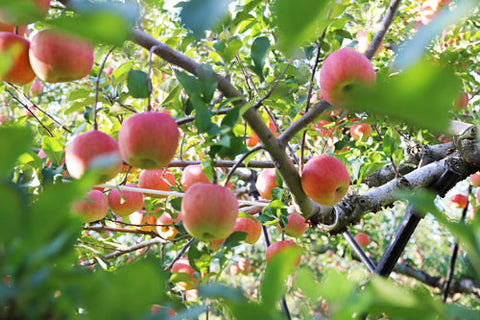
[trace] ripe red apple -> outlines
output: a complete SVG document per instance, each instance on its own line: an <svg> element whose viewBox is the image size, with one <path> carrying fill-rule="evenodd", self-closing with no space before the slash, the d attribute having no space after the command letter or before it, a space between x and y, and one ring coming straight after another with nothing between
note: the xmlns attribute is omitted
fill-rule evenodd
<svg viewBox="0 0 480 320"><path fill-rule="evenodd" d="M471 175L470 174L470 179L472 186L476 187L480 186L480 171L479 171L475 173Z"/></svg>
<svg viewBox="0 0 480 320"><path fill-rule="evenodd" d="M376 75L373 67L370 61L360 53L350 48L344 48L332 52L324 61L320 71L320 87L325 100L332 105L343 108L348 100L348 93L353 87L362 86L370 86L374 85L376 79Z"/></svg>
<svg viewBox="0 0 480 320"><path fill-rule="evenodd" d="M66 164L69 174L74 178L79 178L88 170L93 166L99 169L99 181L103 182L114 178L120 171L122 167L122 161L117 142L113 138L106 134L97 130L93 130L80 134L74 138L67 147L66 152ZM108 166L100 166L104 160Z"/></svg>
<svg viewBox="0 0 480 320"><path fill-rule="evenodd" d="M35 80L30 87L29 94L31 96L36 96L42 93L43 89L43 85L42 84L39 80Z"/></svg>
<svg viewBox="0 0 480 320"><path fill-rule="evenodd" d="M272 189L277 187L277 185L275 180L276 172L275 174L275 169L271 168L263 170L259 175L258 175L256 183L256 187L260 195L264 198L268 200L272 200L272 195L271 191Z"/></svg>
<svg viewBox="0 0 480 320"><path fill-rule="evenodd" d="M157 232L156 231L156 219L154 214L152 215L148 214L145 210L139 210L134 212L128 216L129 218L130 223L137 225L143 225L148 224L148 226L140 226L136 228L143 231Z"/></svg>
<svg viewBox="0 0 480 320"><path fill-rule="evenodd" d="M83 78L89 74L93 66L94 60L94 53L92 45L83 39L54 30L53 29L43 30L36 34L32 40L29 53L30 61L33 69L37 76L44 81L53 83L74 81Z"/></svg>
<svg viewBox="0 0 480 320"><path fill-rule="evenodd" d="M267 249L266 254L266 258L267 262L271 260L278 252L280 252L286 248L294 248L295 250L295 255L297 255L296 264L297 268L299 266L301 257L301 251L297 244L294 241L290 240L284 240L282 241L278 241L271 244Z"/></svg>
<svg viewBox="0 0 480 320"><path fill-rule="evenodd" d="M458 110L464 109L468 106L469 98L467 92L463 91L461 92L460 92L455 103L455 109Z"/></svg>
<svg viewBox="0 0 480 320"><path fill-rule="evenodd" d="M209 241L222 239L227 237L232 231L238 215L238 201L234 193L227 188L213 184L197 183L189 188L185 193L181 206L181 212L184 226L187 232L194 237L204 241Z"/></svg>
<svg viewBox="0 0 480 320"><path fill-rule="evenodd" d="M166 113L156 112L147 112L143 113L138 113L128 118L121 126L118 136L121 154L126 162L133 166L144 169L157 169L165 167L173 159L178 145L179 135L179 129L174 119Z"/></svg>
<svg viewBox="0 0 480 320"><path fill-rule="evenodd" d="M257 242L261 235L262 231L262 226L260 222L254 219L245 217L239 217L236 221L232 232L243 232L248 233L244 241L249 244L253 244Z"/></svg>
<svg viewBox="0 0 480 320"><path fill-rule="evenodd" d="M359 245L365 248L370 244L370 238L367 234L363 233L359 233L355 235L355 238Z"/></svg>
<svg viewBox="0 0 480 320"><path fill-rule="evenodd" d="M117 189L111 189L108 194L108 203L111 210L118 216L122 217L127 216L136 211L141 209L144 205L143 197L142 193L124 190L120 191ZM130 183L125 186L135 188L137 187L134 183Z"/></svg>
<svg viewBox="0 0 480 320"><path fill-rule="evenodd" d="M107 200L105 196L101 191L95 190L90 190L87 194L84 200L78 200L73 203L72 208L72 212L82 215L86 223L92 222L103 219L107 215L108 207Z"/></svg>
<svg viewBox="0 0 480 320"><path fill-rule="evenodd" d="M13 25L26 24L32 23L46 15L50 7L51 0L15 0L18 6L9 6L4 4L0 6L0 22L1 22ZM17 10L20 8L22 11Z"/></svg>
<svg viewBox="0 0 480 320"><path fill-rule="evenodd" d="M4 32L15 33L15 27L17 26L5 24L1 22L0 23L0 32ZM20 36L24 36L27 33L28 29L26 25L21 25L23 26L18 26L17 34Z"/></svg>
<svg viewBox="0 0 480 320"><path fill-rule="evenodd" d="M460 194L456 194L450 198L450 200L455 207L463 209L467 207L468 203L468 198L464 195Z"/></svg>
<svg viewBox="0 0 480 320"><path fill-rule="evenodd" d="M324 205L331 206L339 202L345 195L348 189L350 179L348 171L341 161L330 155L320 155L309 160L304 167L301 178L301 183L305 192L311 199L320 204Z"/></svg>
<svg viewBox="0 0 480 320"><path fill-rule="evenodd" d="M179 286L185 290L189 290L193 288L198 284L199 280L199 279L195 277L195 271L191 266L189 262L187 257L183 257L175 262L172 266L171 270L172 274L178 273L182 273L190 275L190 279L185 279L185 281L180 281L176 283Z"/></svg>
<svg viewBox="0 0 480 320"><path fill-rule="evenodd" d="M178 233L178 231L174 225L180 221L181 221L181 216L182 215L178 214L176 219L174 220L168 212L165 212L157 219L156 224L158 225L156 228L157 233L164 239L167 240L173 240ZM155 212L159 211L162 208L157 208Z"/></svg>
<svg viewBox="0 0 480 320"><path fill-rule="evenodd" d="M184 170L182 174L181 181L182 188L183 188L185 192L189 187L195 183L199 182L206 183L210 183L209 179L207 177L204 173L201 165L188 165Z"/></svg>
<svg viewBox="0 0 480 320"><path fill-rule="evenodd" d="M370 136L372 132L372 129L370 125L365 123L361 123L363 124L355 124L351 126L349 131L351 136L355 140L361 140L362 138L366 138Z"/></svg>
<svg viewBox="0 0 480 320"><path fill-rule="evenodd" d="M0 54L5 63L4 69L0 75L0 81L10 82L15 84L22 85L28 84L35 78L35 74L31 67L28 52L29 52L30 42L21 36L6 32L0 32Z"/></svg>
<svg viewBox="0 0 480 320"><path fill-rule="evenodd" d="M138 180L138 186L141 188L158 190L163 191L170 191L169 185L174 186L175 184L175 178L173 174L169 172L164 169L156 169L154 170L141 170ZM159 195L148 193L144 193L145 197L146 196L157 198L165 198L168 196Z"/></svg>
<svg viewBox="0 0 480 320"><path fill-rule="evenodd" d="M303 235L308 228L308 224L305 219L299 214L295 212L292 212L287 216L288 222L284 229L285 234L289 236L297 238ZM281 230L281 228L280 224L277 225L280 230Z"/></svg>

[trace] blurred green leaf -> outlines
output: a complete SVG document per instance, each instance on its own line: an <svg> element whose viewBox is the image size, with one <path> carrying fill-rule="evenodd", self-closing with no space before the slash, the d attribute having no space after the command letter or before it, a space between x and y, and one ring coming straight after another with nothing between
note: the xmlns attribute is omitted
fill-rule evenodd
<svg viewBox="0 0 480 320"><path fill-rule="evenodd" d="M138 70L131 69L128 73L127 80L127 86L129 90L130 95L135 98L148 98L149 93L148 86L148 76L145 72Z"/></svg>
<svg viewBox="0 0 480 320"><path fill-rule="evenodd" d="M0 159L0 177L8 175L11 169L13 169L16 159L31 146L33 138L33 134L28 128L24 127L8 127L2 126L0 129L0 150L3 150Z"/></svg>
<svg viewBox="0 0 480 320"><path fill-rule="evenodd" d="M59 166L62 161L65 154L62 152L64 147L62 143L56 138L54 137L44 136L42 140L42 148L48 157L56 167Z"/></svg>
<svg viewBox="0 0 480 320"><path fill-rule="evenodd" d="M314 301L318 301L320 298L320 294L319 285L316 280L314 274L307 268L303 267L298 270L295 279L294 286L299 289L301 289L301 292L309 298Z"/></svg>
<svg viewBox="0 0 480 320"><path fill-rule="evenodd" d="M232 0L189 0L179 3L178 7L181 7L180 18L182 23L195 34L198 36L202 36L205 30L207 30L215 26L215 24L219 23L228 12L228 6Z"/></svg>
<svg viewBox="0 0 480 320"><path fill-rule="evenodd" d="M201 95L202 100L206 103L210 103L211 99L212 99L218 84L218 80L214 73L213 69L208 65L204 64L200 64L197 69L198 81L197 81Z"/></svg>

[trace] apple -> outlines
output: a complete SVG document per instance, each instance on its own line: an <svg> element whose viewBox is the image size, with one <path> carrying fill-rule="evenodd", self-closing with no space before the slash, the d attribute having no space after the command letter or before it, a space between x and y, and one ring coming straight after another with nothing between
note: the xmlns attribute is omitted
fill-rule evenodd
<svg viewBox="0 0 480 320"><path fill-rule="evenodd" d="M300 263L301 255L301 251L297 244L294 241L290 240L285 240L281 241L278 241L271 244L267 249L266 254L266 259L268 263L276 254L277 254L282 251L286 248L291 248L295 249L295 255L298 256L296 260L296 266L298 267Z"/></svg>
<svg viewBox="0 0 480 320"><path fill-rule="evenodd" d="M97 221L103 219L107 215L108 207L107 200L105 196L101 191L95 190L90 190L86 195L85 199L75 201L72 206L72 210L73 212L81 215L87 223Z"/></svg>
<svg viewBox="0 0 480 320"><path fill-rule="evenodd" d="M182 187L185 191L192 185L197 182L207 183L211 183L207 177L204 173L202 169L202 167L199 163L199 165L188 165L184 170L181 179L181 183Z"/></svg>
<svg viewBox="0 0 480 320"><path fill-rule="evenodd" d="M366 248L370 243L370 238L367 234L363 233L359 233L355 235L355 239L358 243L358 244L364 248Z"/></svg>
<svg viewBox="0 0 480 320"><path fill-rule="evenodd" d="M361 140L362 138L366 138L370 136L372 132L372 129L370 125L365 123L361 123L363 124L355 124L351 126L349 132L351 136L354 140Z"/></svg>
<svg viewBox="0 0 480 320"><path fill-rule="evenodd" d="M248 135L250 136L246 139L246 144L248 147L252 147L256 146L259 142L258 136L253 132L252 131L252 135Z"/></svg>
<svg viewBox="0 0 480 320"><path fill-rule="evenodd" d="M341 161L330 155L321 155L313 158L308 161L305 166L302 173L301 180L302 187L307 195L314 201L320 204L330 206L334 205L340 201L345 195L348 189L350 178L348 171Z"/></svg>
<svg viewBox="0 0 480 320"><path fill-rule="evenodd" d="M163 191L171 191L169 186L175 186L175 178L173 174L164 169L155 169L153 170L141 170L138 180L138 186L141 188L158 190ZM148 193L144 193L145 197L146 196L157 198L165 198L168 196L159 195Z"/></svg>
<svg viewBox="0 0 480 320"><path fill-rule="evenodd" d="M30 85L29 95L32 96L37 96L41 94L43 90L43 86L41 82L38 80L34 80L31 86Z"/></svg>
<svg viewBox="0 0 480 320"><path fill-rule="evenodd" d="M136 211L142 209L144 202L142 193L124 190L120 191L117 189L111 189L108 194L108 203L111 210L118 216L122 217L127 216ZM126 185L128 187L137 188L136 184L130 183Z"/></svg>
<svg viewBox="0 0 480 320"><path fill-rule="evenodd" d="M175 121L170 115L160 112L146 112L144 113L138 113L128 118L122 125L119 131L118 137L121 153L125 161L133 166L144 169L157 169L165 167L173 158L176 152L180 135L178 126Z"/></svg>
<svg viewBox="0 0 480 320"><path fill-rule="evenodd" d="M468 203L468 199L467 196L460 194L456 194L450 198L451 203L455 206L454 207L463 209L467 207Z"/></svg>
<svg viewBox="0 0 480 320"><path fill-rule="evenodd" d="M4 32L15 33L15 30L16 26L12 25L5 24L1 22L0 23L0 32ZM20 36L24 36L28 31L28 29L26 25L21 25L23 26L18 26L17 34Z"/></svg>
<svg viewBox="0 0 480 320"><path fill-rule="evenodd" d="M468 106L469 98L467 92L463 91L461 92L460 92L454 105L456 110L459 110L464 109Z"/></svg>
<svg viewBox="0 0 480 320"><path fill-rule="evenodd" d="M50 7L51 0L15 0L15 5L6 5L4 4L0 5L0 22L15 25L32 23L42 18L46 15Z"/></svg>
<svg viewBox="0 0 480 320"><path fill-rule="evenodd" d="M470 179L472 186L476 187L480 186L480 171L479 171L475 173L470 175Z"/></svg>
<svg viewBox="0 0 480 320"><path fill-rule="evenodd" d="M353 87L362 86L370 86L374 85L376 78L375 71L370 61L362 54L350 48L344 48L332 52L324 61L320 71L320 85L323 97L330 104L337 107L343 107L348 101L348 93Z"/></svg>
<svg viewBox="0 0 480 320"><path fill-rule="evenodd" d="M276 172L274 168L270 168L264 170L258 175L256 183L256 187L260 195L264 198L268 200L272 200L272 195L271 191L272 189L277 187L276 181L275 180Z"/></svg>
<svg viewBox="0 0 480 320"><path fill-rule="evenodd" d="M297 238L303 235L308 228L308 224L305 219L299 214L295 212L290 212L287 218L288 222L284 229L283 230L284 231L286 235ZM277 226L280 230L282 230L280 225L279 223Z"/></svg>
<svg viewBox="0 0 480 320"><path fill-rule="evenodd" d="M239 217L236 221L232 232L243 232L248 233L244 241L249 244L253 244L257 242L260 237L262 233L262 224L258 221L252 218L244 217Z"/></svg>
<svg viewBox="0 0 480 320"><path fill-rule="evenodd" d="M184 281L180 281L176 283L179 286L185 290L189 290L193 288L198 284L199 280L195 275L195 271L191 266L187 257L183 257L183 258L178 259L172 266L171 270L172 274L176 274L181 273L186 274L190 276L189 279L185 279Z"/></svg>
<svg viewBox="0 0 480 320"><path fill-rule="evenodd" d="M35 78L35 74L31 66L28 53L31 45L29 41L21 36L7 32L0 32L0 54L5 64L2 68L2 73L0 73L0 81L9 82L20 85L25 85L31 82Z"/></svg>
<svg viewBox="0 0 480 320"><path fill-rule="evenodd" d="M85 172L93 167L99 171L99 176L98 181L103 182L112 179L121 171L122 165L122 161L117 142L113 138L106 134L97 130L93 130L81 134L77 136L71 141L67 147L65 156L67 169L70 175L74 178L80 178Z"/></svg>
<svg viewBox="0 0 480 320"><path fill-rule="evenodd" d="M31 65L36 75L41 79L47 82L55 83L60 82L68 82L81 79L88 75L92 69L94 61L94 53L92 45L88 42L80 38L51 29L39 31L32 39L29 54Z"/></svg>
<svg viewBox="0 0 480 320"><path fill-rule="evenodd" d="M136 228L143 231L156 232L156 220L155 215L151 215L145 212L147 211L144 210L138 210L128 215L130 223L137 225L142 225L149 224L145 226L139 226Z"/></svg>
<svg viewBox="0 0 480 320"><path fill-rule="evenodd" d="M1 115L0 116L0 125L3 125L9 122L10 121L10 117L9 116Z"/></svg>
<svg viewBox="0 0 480 320"><path fill-rule="evenodd" d="M181 216L182 215L178 214L176 219L174 220L168 212L164 212L156 221L157 226L156 229L157 232L160 236L161 237L166 240L173 240L178 233L178 231L174 225L179 222L181 221ZM155 212L156 213L162 208L157 208Z"/></svg>
<svg viewBox="0 0 480 320"><path fill-rule="evenodd" d="M232 231L236 222L238 215L238 201L234 193L227 188L215 184L195 183L185 192L181 207L181 212L184 226L187 232L200 240L207 241L217 240L226 238Z"/></svg>
<svg viewBox="0 0 480 320"><path fill-rule="evenodd" d="M277 137L281 134L277 131L275 124L272 119L269 119L269 123L268 125L270 130L273 134L276 138Z"/></svg>

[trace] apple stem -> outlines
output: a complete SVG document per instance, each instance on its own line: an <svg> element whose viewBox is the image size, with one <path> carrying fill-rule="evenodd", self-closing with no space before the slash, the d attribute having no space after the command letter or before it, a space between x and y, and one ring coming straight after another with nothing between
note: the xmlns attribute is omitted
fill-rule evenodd
<svg viewBox="0 0 480 320"><path fill-rule="evenodd" d="M151 47L149 51L149 62L147 78L148 93L148 97L147 112L149 112L152 110L151 99L152 92L153 90L151 77L152 69L153 54L155 50L159 48L159 46L155 45Z"/></svg>
<svg viewBox="0 0 480 320"><path fill-rule="evenodd" d="M105 65L108 58L115 48L113 46L106 54L98 72L96 83L95 92L95 97L93 117L93 130L98 130L97 115L97 108L99 92L99 85L101 76Z"/></svg>

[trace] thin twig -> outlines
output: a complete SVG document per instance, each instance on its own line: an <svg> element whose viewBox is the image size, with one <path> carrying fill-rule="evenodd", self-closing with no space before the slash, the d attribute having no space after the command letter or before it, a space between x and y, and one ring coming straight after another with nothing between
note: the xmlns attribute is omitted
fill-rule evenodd
<svg viewBox="0 0 480 320"><path fill-rule="evenodd" d="M164 270L165 271L167 271L171 269L174 263L180 259L183 256L187 249L188 249L195 239L196 238L192 238L184 245L177 255L171 262Z"/></svg>
<svg viewBox="0 0 480 320"><path fill-rule="evenodd" d="M157 46L152 46L149 51L149 61L147 79L148 93L148 97L147 112L151 111L152 110L151 101L151 97L153 89L152 81L151 78L152 68L153 54L154 52L157 48Z"/></svg>
<svg viewBox="0 0 480 320"><path fill-rule="evenodd" d="M93 114L93 130L98 130L97 115L97 106L98 102L99 90L100 79L105 65L108 58L112 52L113 52L114 48L111 48L106 54L104 59L100 67L97 77L96 81L95 96L95 100Z"/></svg>
<svg viewBox="0 0 480 320"><path fill-rule="evenodd" d="M228 186L227 185L231 177L235 171L246 158L251 154L259 150L263 149L263 146L257 146L251 149L242 156L231 168L226 176L224 186Z"/></svg>

